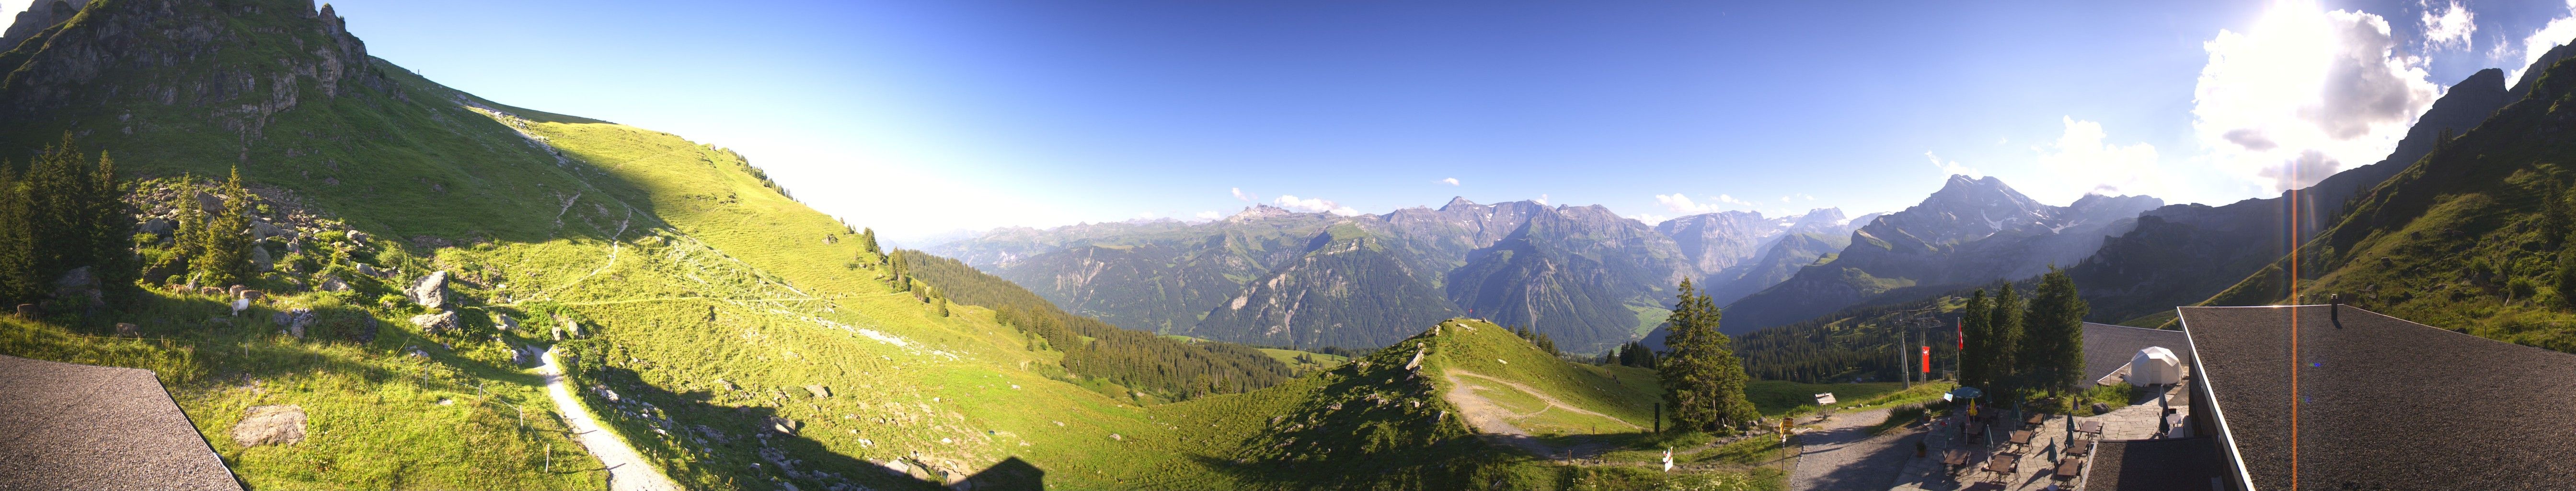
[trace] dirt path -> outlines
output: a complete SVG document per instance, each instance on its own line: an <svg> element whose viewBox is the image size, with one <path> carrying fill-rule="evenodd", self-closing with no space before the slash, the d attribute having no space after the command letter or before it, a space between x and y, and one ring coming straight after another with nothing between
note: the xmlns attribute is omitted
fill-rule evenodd
<svg viewBox="0 0 2576 491"><path fill-rule="evenodd" d="M1559 410L1595 416L1611 420L1635 429L1644 429L1615 417L1569 405L1548 395L1544 392L1519 383L1465 371L1449 370L1443 375L1452 387L1443 397L1460 409L1462 419L1487 440L1519 448L1532 454L1562 459L1568 450L1578 456L1589 453L1598 453L1600 445L1580 444L1563 448L1553 447L1533 437L1524 429L1509 422L1510 418L1524 418L1551 410ZM1491 388L1467 383L1459 379L1462 375L1517 390L1545 402L1548 406L1536 412L1525 414L1515 413L1474 392L1474 390Z"/></svg>
<svg viewBox="0 0 2576 491"><path fill-rule="evenodd" d="M640 454L598 423L585 407L578 403L566 385L555 353L551 349L542 355L543 364L537 369L546 382L549 394L567 423L587 450L601 461L610 474L610 489L616 491L678 491L682 489L643 458Z"/></svg>
<svg viewBox="0 0 2576 491"><path fill-rule="evenodd" d="M1802 448L1789 482L1791 491L1838 490L1883 490L1902 468L1913 449L1907 443L1919 437L1919 432L1897 431L1874 437L1867 434L1868 426L1884 421L1889 412L1886 408L1832 416L1825 422L1821 430L1807 432L1796 437Z"/></svg>

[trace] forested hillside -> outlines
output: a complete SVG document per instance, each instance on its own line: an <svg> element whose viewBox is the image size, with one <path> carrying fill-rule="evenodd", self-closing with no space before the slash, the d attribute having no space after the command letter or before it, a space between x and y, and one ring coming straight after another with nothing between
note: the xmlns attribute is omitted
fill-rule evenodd
<svg viewBox="0 0 2576 491"><path fill-rule="evenodd" d="M1294 375L1292 369L1257 349L1232 343L1182 341L1143 331L1122 329L1091 318L1066 313L1044 299L1008 281L982 273L959 261L916 251L900 250L892 254L903 266L900 271L927 284L957 303L991 308L998 323L1011 326L1031 336L1032 349L1061 351L1063 368L1074 375L1099 378L1169 399L1184 399L1219 393L1238 393L1276 385Z"/></svg>

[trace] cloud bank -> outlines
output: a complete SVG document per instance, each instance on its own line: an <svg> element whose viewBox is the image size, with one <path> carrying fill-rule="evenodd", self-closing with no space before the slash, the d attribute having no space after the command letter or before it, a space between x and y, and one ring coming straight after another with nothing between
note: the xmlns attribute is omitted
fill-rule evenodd
<svg viewBox="0 0 2576 491"><path fill-rule="evenodd" d="M2340 169L2375 162L2388 154L2413 121L2441 94L2441 87L2429 80L2422 58L2400 54L2388 22L2378 15L2344 10L2326 11L2312 1L2287 0L2274 3L2253 27L2242 33L2224 30L2202 46L2210 54L2195 86L2194 128L2210 162L2221 171L2277 191L2309 186Z"/></svg>

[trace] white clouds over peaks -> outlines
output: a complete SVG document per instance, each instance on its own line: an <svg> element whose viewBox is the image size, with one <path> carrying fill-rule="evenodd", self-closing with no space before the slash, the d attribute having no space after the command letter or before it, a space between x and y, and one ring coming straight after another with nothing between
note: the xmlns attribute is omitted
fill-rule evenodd
<svg viewBox="0 0 2576 491"><path fill-rule="evenodd" d="M1224 217L1221 213L1214 211L1203 211L1195 214L1194 217L1199 220L1216 220Z"/></svg>
<svg viewBox="0 0 2576 491"><path fill-rule="evenodd" d="M2126 146L2105 143L2107 135L2100 123L2063 117L2064 133L2054 144L2032 147L2038 154L2037 165L2062 187L2100 194L2155 194L2163 191L2162 174L2158 168L2158 155L2153 146L2143 143Z"/></svg>
<svg viewBox="0 0 2576 491"><path fill-rule="evenodd" d="M1532 200L1536 203L1540 205L1548 205L1548 194L1542 194L1541 196Z"/></svg>
<svg viewBox="0 0 2576 491"><path fill-rule="evenodd" d="M1241 201L1252 202L1258 201L1257 195L1245 192L1238 188L1230 188L1233 197Z"/></svg>
<svg viewBox="0 0 2576 491"><path fill-rule="evenodd" d="M1459 186L1460 182L1457 178L1445 178L1435 182L1443 183L1452 186Z"/></svg>
<svg viewBox="0 0 2576 491"><path fill-rule="evenodd" d="M1975 178L1983 178L1982 173L1973 168L1965 166L1955 161L1945 162L1932 152L1928 151L1924 154L1936 168L1940 169L1944 177L1951 175L1965 175Z"/></svg>
<svg viewBox="0 0 2576 491"><path fill-rule="evenodd" d="M2570 14L2553 19L2523 39L2521 43L2524 59L2522 63L2513 67L2506 79L2508 84L2518 83L2521 77L2531 64L2538 62L2548 51L2555 47L2576 39L2576 0L2567 0Z"/></svg>
<svg viewBox="0 0 2576 491"><path fill-rule="evenodd" d="M1319 198L1310 198L1300 199L1295 196L1283 194L1274 199L1274 203L1282 208L1304 212L1327 212L1344 216L1353 216L1361 214L1352 208L1341 205L1333 201Z"/></svg>
<svg viewBox="0 0 2576 491"><path fill-rule="evenodd" d="M1699 204L1681 192L1668 195L1655 195L1656 202L1667 210L1675 213L1686 214L1700 214L1721 211L1716 204Z"/></svg>
<svg viewBox="0 0 2576 491"><path fill-rule="evenodd" d="M2455 1L2447 3L2446 7L2437 11L2428 4L2421 16L2422 31L2424 36L2425 51L2431 51L2438 48L2461 49L2473 48L2472 36L2476 30L2473 13L2460 3Z"/></svg>
<svg viewBox="0 0 2576 491"><path fill-rule="evenodd" d="M2212 163L2223 172L2279 190L2309 186L2337 169L2374 162L2389 153L2414 119L2440 94L2440 86L2429 81L2421 58L2400 55L2386 19L2373 14L2340 10L2326 11L2312 1L2286 0L2274 3L2252 28L2243 33L2222 30L2203 46L2210 54L2195 86L2194 128Z"/></svg>

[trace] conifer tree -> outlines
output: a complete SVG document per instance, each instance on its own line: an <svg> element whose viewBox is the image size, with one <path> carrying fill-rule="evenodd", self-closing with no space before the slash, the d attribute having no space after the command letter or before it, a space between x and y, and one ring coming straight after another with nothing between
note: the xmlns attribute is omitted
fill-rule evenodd
<svg viewBox="0 0 2576 491"><path fill-rule="evenodd" d="M191 265L202 284L220 286L240 283L249 277L249 229L248 208L251 203L248 193L242 183L236 167L226 182L219 190L224 196L223 210L213 210L201 233L200 256L191 259Z"/></svg>
<svg viewBox="0 0 2576 491"><path fill-rule="evenodd" d="M881 250L875 234L871 228L865 228L860 234L859 243L863 251L870 254L882 254Z"/></svg>
<svg viewBox="0 0 2576 491"><path fill-rule="evenodd" d="M22 183L8 162L0 161L0 299L13 304L24 299L32 299L38 289L37 259L34 254L34 227L30 201Z"/></svg>
<svg viewBox="0 0 2576 491"><path fill-rule="evenodd" d="M2000 397L2017 392L2023 385L2023 361L2018 358L2023 336L2023 305L2010 282L2003 282L1993 303L1987 326L1990 354L1986 375L1992 387L1990 391Z"/></svg>
<svg viewBox="0 0 2576 491"><path fill-rule="evenodd" d="M1960 385L1992 391L1994 354L1990 325L1993 300L1988 297L1985 289L1977 289L1971 296L1962 310L1959 328L1964 339L1960 367Z"/></svg>
<svg viewBox="0 0 2576 491"><path fill-rule="evenodd" d="M1658 370L1677 428L1719 432L1759 417L1743 393L1746 382L1743 367L1733 354L1730 339L1719 331L1721 315L1711 299L1685 279L1678 288L1678 300L1669 319L1672 327L1665 343L1673 350Z"/></svg>
<svg viewBox="0 0 2576 491"><path fill-rule="evenodd" d="M2082 318L2089 313L2089 305L2078 296L2074 283L2064 271L2052 266L2049 273L2044 275L2030 303L2020 355L2016 357L2032 372L2029 380L2039 388L2045 388L2051 396L2076 386L2082 374Z"/></svg>
<svg viewBox="0 0 2576 491"><path fill-rule="evenodd" d="M2541 234L2545 246L2553 250L2562 246L2571 226L2571 215L2565 184L2555 179L2547 179L2542 197Z"/></svg>

